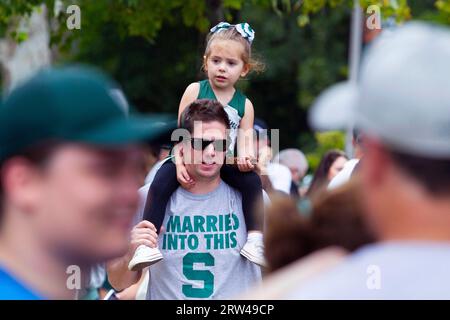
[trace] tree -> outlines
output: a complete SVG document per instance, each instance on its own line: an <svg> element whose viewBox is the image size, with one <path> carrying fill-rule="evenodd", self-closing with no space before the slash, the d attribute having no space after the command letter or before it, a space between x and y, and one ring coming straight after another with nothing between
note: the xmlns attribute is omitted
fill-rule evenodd
<svg viewBox="0 0 450 320"><path fill-rule="evenodd" d="M65 23L67 16L64 10L58 17L48 16L51 32L51 44L57 54L54 63L80 62L92 64L104 70L119 82L135 107L145 112L176 112L181 94L188 84L204 76L200 70L206 34L211 26L223 19L231 22L248 21L256 31L255 49L267 66L266 73L251 75L239 85L254 103L257 116L266 120L272 128L280 128L281 147L294 146L311 151L317 147L317 141L307 126L306 113L315 97L325 88L335 82L347 78L347 71L349 21L352 5L351 0L95 0L62 0L63 5L76 3L81 9L81 30L67 30ZM372 4L379 4L383 16L392 16L401 21L413 18L418 18L450 24L450 1L436 0L407 1L359 0L365 9ZM42 2L52 9L58 0L1 0L0 5L0 34L19 41L25 40L27 35L17 31L18 17L30 14Z"/></svg>

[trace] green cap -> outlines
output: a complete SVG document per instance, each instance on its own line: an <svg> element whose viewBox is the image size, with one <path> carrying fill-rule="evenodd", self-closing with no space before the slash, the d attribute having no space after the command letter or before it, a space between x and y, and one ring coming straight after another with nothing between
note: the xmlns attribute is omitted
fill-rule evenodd
<svg viewBox="0 0 450 320"><path fill-rule="evenodd" d="M109 79L98 72L82 67L68 67L57 69L49 69L42 71L21 86L15 89L5 100L0 109L0 161L41 142L52 140L85 143L106 146L122 145L142 141L150 141L175 128L177 122L167 116L147 117L138 114L128 115L123 105L112 93L112 88L116 87Z"/></svg>

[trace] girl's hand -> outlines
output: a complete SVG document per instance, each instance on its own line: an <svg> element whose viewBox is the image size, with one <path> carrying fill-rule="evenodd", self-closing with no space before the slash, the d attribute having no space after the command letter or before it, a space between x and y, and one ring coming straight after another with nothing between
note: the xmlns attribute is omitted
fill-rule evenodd
<svg viewBox="0 0 450 320"><path fill-rule="evenodd" d="M180 184L183 188L188 189L192 188L195 184L195 182L189 175L184 164L177 164L176 167L177 175L177 179Z"/></svg>
<svg viewBox="0 0 450 320"><path fill-rule="evenodd" d="M255 167L254 163L253 165L251 157L245 156L247 157L238 157L237 160L237 165L240 171L243 172L247 172L252 171Z"/></svg>
<svg viewBox="0 0 450 320"><path fill-rule="evenodd" d="M177 179L181 186L186 189L189 189L195 185L195 181L190 177L183 162L183 148L181 144L178 144L174 146L174 151L175 161L176 167Z"/></svg>

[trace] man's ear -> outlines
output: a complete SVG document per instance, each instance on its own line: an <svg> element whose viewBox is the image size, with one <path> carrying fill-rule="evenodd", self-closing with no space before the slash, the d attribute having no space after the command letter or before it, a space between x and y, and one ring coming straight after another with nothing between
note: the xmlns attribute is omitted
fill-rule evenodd
<svg viewBox="0 0 450 320"><path fill-rule="evenodd" d="M32 211L38 204L39 200L40 188L38 180L38 171L25 159L16 158L8 161L3 165L1 178L4 188L4 192L9 201L20 210L24 212Z"/></svg>

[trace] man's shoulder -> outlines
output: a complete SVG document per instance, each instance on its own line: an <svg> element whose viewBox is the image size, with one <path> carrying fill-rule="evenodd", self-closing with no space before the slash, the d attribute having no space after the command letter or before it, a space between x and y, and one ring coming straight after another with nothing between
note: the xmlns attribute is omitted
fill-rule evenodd
<svg viewBox="0 0 450 320"><path fill-rule="evenodd" d="M338 265L317 276L291 292L286 298L291 299L344 299L361 295L362 291L366 290L366 281L367 277L365 264L357 260L350 256Z"/></svg>
<svg viewBox="0 0 450 320"><path fill-rule="evenodd" d="M28 289L17 280L14 277L1 267L0 268L0 300L37 300L41 299L38 296Z"/></svg>
<svg viewBox="0 0 450 320"><path fill-rule="evenodd" d="M378 250L378 246L368 245L350 255L334 267L316 276L304 284L288 293L286 299L373 299L376 292L371 290L370 284L368 281L372 273L378 272L375 267L380 264L380 256Z"/></svg>
<svg viewBox="0 0 450 320"><path fill-rule="evenodd" d="M226 191L227 192L233 197L237 199L238 201L242 201L242 195L240 191L226 183L225 181L221 180L221 183L219 187L221 187L222 192Z"/></svg>
<svg viewBox="0 0 450 320"><path fill-rule="evenodd" d="M302 286L291 292L287 298L294 299L421 299L450 298L450 294L443 288L450 284L450 275L444 266L450 264L450 245L444 245L413 243L405 243L379 243L366 246L354 253L340 264Z"/></svg>

